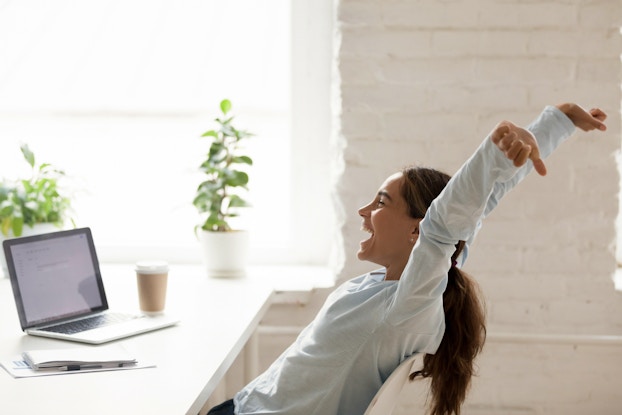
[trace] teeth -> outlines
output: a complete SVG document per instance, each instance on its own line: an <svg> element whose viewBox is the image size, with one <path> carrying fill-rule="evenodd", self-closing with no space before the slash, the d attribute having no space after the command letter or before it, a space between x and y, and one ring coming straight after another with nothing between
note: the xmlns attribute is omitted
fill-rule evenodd
<svg viewBox="0 0 622 415"><path fill-rule="evenodd" d="M362 225L361 228L361 230L368 233L373 234L373 229L372 231L369 227L368 229L365 225Z"/></svg>

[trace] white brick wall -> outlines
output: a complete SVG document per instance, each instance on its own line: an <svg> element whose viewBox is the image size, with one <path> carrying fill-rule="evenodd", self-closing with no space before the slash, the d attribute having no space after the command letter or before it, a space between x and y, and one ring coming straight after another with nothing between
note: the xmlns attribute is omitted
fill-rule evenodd
<svg viewBox="0 0 622 415"><path fill-rule="evenodd" d="M379 0L342 0L337 6L337 27L341 42L337 54L340 102L339 134L346 166L336 191L344 212L342 232L347 256L341 278L349 278L375 266L358 262L355 255L361 235L356 209L372 197L385 176L414 161L453 173L498 120L505 118L527 124L547 104L573 100L585 106L602 106L610 115L607 134L578 134L548 161L548 178L531 177L506 199L486 223L472 251L467 269L480 280L488 302L490 339L480 360L480 370L465 408L465 414L622 414L622 346L618 344L592 345L580 342L494 342L494 333L580 334L622 335L622 296L615 292L611 279L615 266L613 246L618 205L619 177L613 154L620 148L620 111L622 2L618 0L498 1ZM416 405L404 395L398 414L408 414Z"/></svg>

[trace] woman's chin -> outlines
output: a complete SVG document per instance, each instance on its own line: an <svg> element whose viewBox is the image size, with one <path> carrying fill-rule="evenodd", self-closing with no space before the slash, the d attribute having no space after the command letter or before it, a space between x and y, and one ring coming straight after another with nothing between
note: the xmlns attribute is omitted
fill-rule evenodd
<svg viewBox="0 0 622 415"><path fill-rule="evenodd" d="M369 251L366 246L365 247L367 241L361 241L359 249L357 253L357 258L360 260L367 260L369 256L368 255Z"/></svg>
<svg viewBox="0 0 622 415"><path fill-rule="evenodd" d="M360 260L369 260L370 256L370 254L374 249L374 239L373 235L370 235L368 239L362 240L361 240L359 245L359 249L357 253L357 258Z"/></svg>

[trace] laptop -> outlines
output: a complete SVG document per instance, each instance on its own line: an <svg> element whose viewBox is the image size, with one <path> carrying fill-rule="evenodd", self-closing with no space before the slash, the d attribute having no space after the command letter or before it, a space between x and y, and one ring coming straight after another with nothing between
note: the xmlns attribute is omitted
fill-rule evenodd
<svg viewBox="0 0 622 415"><path fill-rule="evenodd" d="M91 231L88 227L4 240L3 245L11 283L22 330L28 334L94 344L99 344L174 325L179 321L169 315L148 316L137 314L113 312L109 308Z"/></svg>

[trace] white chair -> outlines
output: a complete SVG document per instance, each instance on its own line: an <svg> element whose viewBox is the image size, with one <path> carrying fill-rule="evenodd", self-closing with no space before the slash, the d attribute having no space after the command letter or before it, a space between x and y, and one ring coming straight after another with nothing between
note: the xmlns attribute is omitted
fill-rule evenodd
<svg viewBox="0 0 622 415"><path fill-rule="evenodd" d="M399 395L404 387L409 381L410 374L423 368L423 358L425 354L420 353L412 355L402 362L391 374L386 380L378 391L368 407L364 415L388 415L392 414L398 400ZM422 377L417 377L414 382L422 381Z"/></svg>

